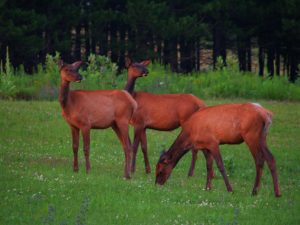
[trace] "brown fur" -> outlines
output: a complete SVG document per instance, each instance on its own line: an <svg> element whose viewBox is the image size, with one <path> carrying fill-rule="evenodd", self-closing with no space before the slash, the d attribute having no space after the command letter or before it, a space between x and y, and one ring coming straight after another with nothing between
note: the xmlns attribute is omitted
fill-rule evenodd
<svg viewBox="0 0 300 225"><path fill-rule="evenodd" d="M249 103L243 104L228 104L210 107L205 108L195 113L183 124L181 132L171 147L168 152L164 153L157 164L156 173L156 183L163 185L170 175L171 171L176 165L180 158L190 149L198 149L205 150L209 156L214 158L223 177L228 191L233 191L226 175L219 149L219 144L238 144L244 142L247 144L256 164L256 178L252 193L255 195L257 193L260 183L264 161L267 161L273 180L275 194L277 197L281 196L279 188L275 159L269 150L266 141L267 131L272 119L272 113L257 104ZM211 188L211 173L208 173L206 186L207 190ZM211 168L212 158L208 162L208 172Z"/></svg>
<svg viewBox="0 0 300 225"><path fill-rule="evenodd" d="M132 94L138 105L137 109L133 115L131 123L134 127L134 131L135 131L133 148L132 169L133 173L135 170L135 162L139 143L141 143L141 147L143 152L146 172L150 173L151 170L148 158L147 147L146 129L152 129L162 131L171 131L182 125L192 114L200 109L205 107L205 103L201 100L191 94L154 94L143 92L133 92L135 83L135 81L138 77L147 76L148 72L146 66L151 62L148 60L137 63L132 63L129 59L126 64L128 68L128 78L125 90ZM189 174L193 176L196 157L196 151L193 151L193 156Z"/></svg>
<svg viewBox="0 0 300 225"><path fill-rule="evenodd" d="M124 176L129 179L130 177L131 146L128 134L128 125L133 113L137 107L135 100L125 91L119 90L103 90L91 91L79 90L69 91L69 82L80 82L82 78L80 74L77 71L81 63L77 62L69 65L61 63L60 68L61 82L60 97L59 97L62 108L62 114L67 123L70 125L72 132L72 138L74 158L73 167L74 171L78 171L78 157L79 135L79 131L82 131L84 146L84 151L86 162L86 172L90 171L89 153L90 145L90 129L104 129L110 127L115 131L123 147L125 155L125 161Z"/></svg>

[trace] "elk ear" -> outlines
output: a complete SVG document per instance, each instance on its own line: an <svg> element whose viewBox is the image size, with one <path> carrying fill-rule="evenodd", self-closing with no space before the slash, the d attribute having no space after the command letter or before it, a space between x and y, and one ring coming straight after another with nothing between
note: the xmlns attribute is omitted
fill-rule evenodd
<svg viewBox="0 0 300 225"><path fill-rule="evenodd" d="M71 64L71 66L76 70L80 69L78 68L84 63L81 61L77 61Z"/></svg>
<svg viewBox="0 0 300 225"><path fill-rule="evenodd" d="M166 151L164 150L163 149L160 153L160 158L164 155Z"/></svg>
<svg viewBox="0 0 300 225"><path fill-rule="evenodd" d="M132 62L132 60L128 57L126 57L125 60L125 66L127 69L131 66Z"/></svg>
<svg viewBox="0 0 300 225"><path fill-rule="evenodd" d="M145 66L149 65L151 62L151 60L147 59L149 60L145 60L139 63Z"/></svg>
<svg viewBox="0 0 300 225"><path fill-rule="evenodd" d="M61 70L64 65L64 64L63 60L59 60L58 63L59 70Z"/></svg>
<svg viewBox="0 0 300 225"><path fill-rule="evenodd" d="M159 161L165 164L168 164L170 160L168 158L165 154L166 152L167 151L163 150L161 152Z"/></svg>

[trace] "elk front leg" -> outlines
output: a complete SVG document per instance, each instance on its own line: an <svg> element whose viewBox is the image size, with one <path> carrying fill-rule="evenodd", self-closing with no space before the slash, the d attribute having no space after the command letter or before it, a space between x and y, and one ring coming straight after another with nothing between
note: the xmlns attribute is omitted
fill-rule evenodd
<svg viewBox="0 0 300 225"><path fill-rule="evenodd" d="M89 173L90 171L90 162L89 158L90 150L90 128L84 128L86 129L82 129L83 140L84 148L84 153L86 164L86 173Z"/></svg>
<svg viewBox="0 0 300 225"><path fill-rule="evenodd" d="M78 172L79 169L78 164L78 156L79 140L79 129L75 127L71 126L72 136L72 141L73 155L74 159L73 157L73 170L74 172Z"/></svg>

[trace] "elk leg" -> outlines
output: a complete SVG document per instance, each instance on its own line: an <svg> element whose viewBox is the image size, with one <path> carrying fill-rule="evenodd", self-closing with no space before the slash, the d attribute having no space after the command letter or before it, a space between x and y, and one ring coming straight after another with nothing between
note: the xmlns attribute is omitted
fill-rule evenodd
<svg viewBox="0 0 300 225"><path fill-rule="evenodd" d="M206 159L207 175L206 190L210 190L211 188L211 181L214 176L213 167L213 158L212 154L208 151L207 150L203 150L203 153Z"/></svg>
<svg viewBox="0 0 300 225"><path fill-rule="evenodd" d="M248 143L247 143L250 149L252 155L254 159L256 167L256 176L252 192L252 195L256 195L258 191L260 184L261 177L262 175L262 171L264 164L264 159L262 149L258 146L254 144Z"/></svg>
<svg viewBox="0 0 300 225"><path fill-rule="evenodd" d="M75 127L71 126L72 136L72 141L73 155L74 159L73 160L73 170L74 172L78 172L79 168L78 167L78 156L79 140L79 129Z"/></svg>
<svg viewBox="0 0 300 225"><path fill-rule="evenodd" d="M131 167L131 172L134 173L136 169L136 158L137 152L141 138L140 137L141 133L140 129L135 129L134 132L134 141L132 149L133 148L132 162Z"/></svg>
<svg viewBox="0 0 300 225"><path fill-rule="evenodd" d="M232 189L231 184L230 184L227 176L226 173L222 159L221 154L220 154L218 146L216 147L211 150L210 150L215 160L219 170L222 175L228 192L232 192Z"/></svg>
<svg viewBox="0 0 300 225"><path fill-rule="evenodd" d="M84 148L84 153L86 164L86 173L89 173L90 171L90 162L89 158L90 150L90 128L84 128L86 129L82 129L83 140Z"/></svg>
<svg viewBox="0 0 300 225"><path fill-rule="evenodd" d="M257 155L255 159L256 169L256 176L254 185L252 193L252 195L256 195L260 186L260 182L262 174L264 164L264 160L262 156L260 155L262 154L258 154L258 157Z"/></svg>
<svg viewBox="0 0 300 225"><path fill-rule="evenodd" d="M271 172L273 181L275 195L276 197L280 197L281 195L280 188L279 188L277 172L276 166L276 162L272 154L269 150L267 146L264 146L263 149L263 153L264 157L267 162L269 168Z"/></svg>
<svg viewBox="0 0 300 225"><path fill-rule="evenodd" d="M130 179L130 170L131 152L131 146L129 140L129 134L128 127L128 123L120 123L113 126L113 129L116 133L122 145L124 151L125 157L124 176L126 179Z"/></svg>
<svg viewBox="0 0 300 225"><path fill-rule="evenodd" d="M148 157L147 148L147 142L146 131L144 128L141 133L141 146L144 158L145 168L146 173L151 173L151 169Z"/></svg>
<svg viewBox="0 0 300 225"><path fill-rule="evenodd" d="M191 177L194 175L195 164L197 159L197 150L193 149L192 150L192 158L190 167L189 171L188 176Z"/></svg>

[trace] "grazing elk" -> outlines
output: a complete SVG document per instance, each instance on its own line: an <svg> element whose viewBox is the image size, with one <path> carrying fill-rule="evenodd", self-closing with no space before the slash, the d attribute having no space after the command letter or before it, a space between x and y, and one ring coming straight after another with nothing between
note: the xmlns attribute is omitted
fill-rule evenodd
<svg viewBox="0 0 300 225"><path fill-rule="evenodd" d="M243 104L227 104L204 108L193 114L182 126L182 130L177 138L168 151L162 154L156 166L156 184L163 185L169 177L173 169L184 154L190 149L200 149L208 151L214 158L223 177L228 191L231 192L232 188L226 175L219 149L219 144L238 144L244 141L248 146L254 159L256 167L256 177L253 189L252 194L256 195L259 187L264 161L266 161L271 172L273 180L275 195L277 197L281 196L278 182L275 159L269 150L266 141L268 129L272 121L272 113L259 105L254 103L247 103ZM206 190L211 188L211 178L210 173L207 174ZM208 160L208 171L211 167L212 160Z"/></svg>
<svg viewBox="0 0 300 225"><path fill-rule="evenodd" d="M136 156L139 144L140 142L144 158L146 173L150 173L151 170L148 158L146 131L147 128L161 131L170 131L175 129L182 125L192 114L202 108L206 107L203 101L191 94L154 94L143 92L134 92L135 81L139 77L148 76L148 71L146 67L150 62L150 60L146 60L139 63L132 63L130 59L126 58L126 66L128 70L128 78L125 90L129 92L137 102L138 107L133 116L131 123L134 127L134 141L133 146L132 169L134 173L135 169ZM193 155L189 175L193 176L197 151L193 151ZM205 152L204 151L205 157L208 157Z"/></svg>
<svg viewBox="0 0 300 225"><path fill-rule="evenodd" d="M133 113L137 107L135 100L125 91L121 90L101 90L91 91L79 90L69 91L69 86L70 82L79 82L82 80L82 76L77 72L82 63L81 60L72 64L67 64L60 61L59 66L61 81L59 99L62 109L62 114L67 123L70 125L72 133L72 140L74 157L73 168L76 173L78 170L78 157L79 135L79 131L82 132L84 147L84 152L86 163L86 173L90 171L89 151L90 149L90 129L104 129L110 127L115 131L123 147L125 155L125 163L124 174L125 178L130 178L131 146L128 131L129 122Z"/></svg>

